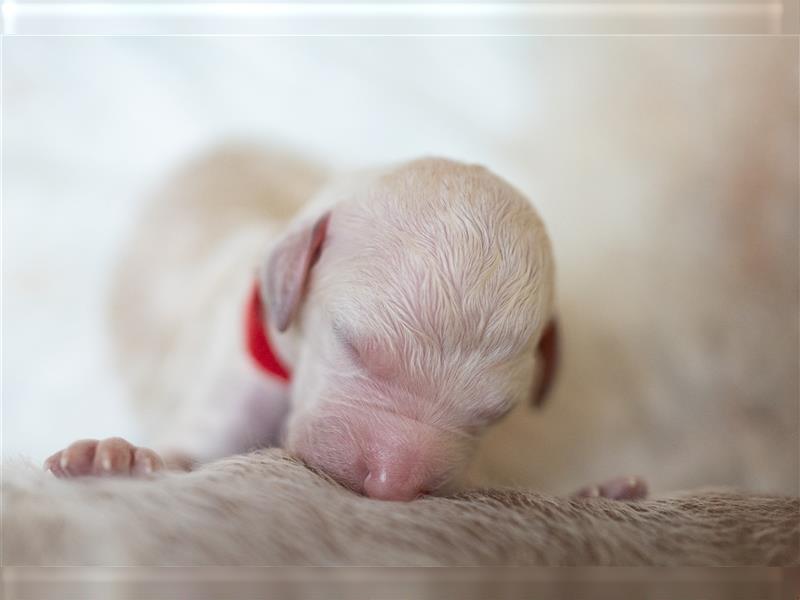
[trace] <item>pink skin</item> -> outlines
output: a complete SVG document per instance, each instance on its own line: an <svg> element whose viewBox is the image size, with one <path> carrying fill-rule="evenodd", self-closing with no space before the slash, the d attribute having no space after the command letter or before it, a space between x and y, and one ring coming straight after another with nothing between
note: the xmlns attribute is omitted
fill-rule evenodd
<svg viewBox="0 0 800 600"><path fill-rule="evenodd" d="M164 460L152 450L134 446L122 438L115 437L102 440L89 439L76 441L65 449L50 456L45 462L45 467L58 477L63 478L91 475L100 476L147 476L166 468Z"/></svg>
<svg viewBox="0 0 800 600"><path fill-rule="evenodd" d="M574 495L583 498L591 498L600 497L617 500L628 501L640 500L646 498L647 494L647 483L642 479L635 476L630 476L626 477L620 477L608 480L598 485L587 486L577 491Z"/></svg>
<svg viewBox="0 0 800 600"><path fill-rule="evenodd" d="M407 361L368 336L349 336L343 341L340 330L328 356L323 352L312 361L315 366L324 365L323 373L307 380L325 380L320 397L311 411L297 411L289 422L285 446L291 453L355 491L376 499L406 501L431 492L443 493L474 452L481 421L498 419L501 413L488 415L469 410L459 416L458 405L441 407L441 403L452 397L434 381L412 377L404 366Z"/></svg>
<svg viewBox="0 0 800 600"><path fill-rule="evenodd" d="M403 416L375 410L345 417L331 410L330 415L315 416L305 422L297 422L286 444L293 453L310 465L319 465L322 470L346 487L375 499L401 501L408 501L433 491L440 491L464 458L472 441Z"/></svg>

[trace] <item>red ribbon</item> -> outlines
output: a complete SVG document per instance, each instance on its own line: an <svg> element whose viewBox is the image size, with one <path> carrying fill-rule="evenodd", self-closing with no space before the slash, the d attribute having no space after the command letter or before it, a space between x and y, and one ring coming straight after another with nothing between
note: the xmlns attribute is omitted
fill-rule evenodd
<svg viewBox="0 0 800 600"><path fill-rule="evenodd" d="M245 319L245 341L248 352L256 364L264 371L288 383L290 379L290 374L286 368L280 361L273 350L268 337L268 330L264 321L265 309L262 302L258 282L256 281L253 286L246 308Z"/></svg>

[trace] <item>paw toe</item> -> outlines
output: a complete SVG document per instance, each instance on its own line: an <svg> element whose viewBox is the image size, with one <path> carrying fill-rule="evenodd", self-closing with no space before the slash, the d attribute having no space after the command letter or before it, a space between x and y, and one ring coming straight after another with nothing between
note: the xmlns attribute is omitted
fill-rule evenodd
<svg viewBox="0 0 800 600"><path fill-rule="evenodd" d="M131 471L134 475L141 476L146 476L163 469L165 466L164 462L158 454L152 450L147 448L137 448L134 453Z"/></svg>
<svg viewBox="0 0 800 600"><path fill-rule="evenodd" d="M631 476L626 477L622 477L610 480L600 486L600 494L604 497L617 500L637 500L644 499L647 495L647 486L645 481L639 477Z"/></svg>
<svg viewBox="0 0 800 600"><path fill-rule="evenodd" d="M601 497L609 499L626 501L639 500L646 498L648 491L646 482L642 478L634 476L629 476L608 480L601 484L587 486L579 490L574 494L576 497L591 498Z"/></svg>
<svg viewBox="0 0 800 600"><path fill-rule="evenodd" d="M52 470L56 476L65 477L71 477L87 475L91 473L92 466L98 441L93 439L86 439L75 442L51 458L57 457L57 463L53 462Z"/></svg>
<svg viewBox="0 0 800 600"><path fill-rule="evenodd" d="M102 476L117 475L126 475L130 473L133 455L135 447L125 440L121 438L109 438L98 442L92 467L93 474Z"/></svg>

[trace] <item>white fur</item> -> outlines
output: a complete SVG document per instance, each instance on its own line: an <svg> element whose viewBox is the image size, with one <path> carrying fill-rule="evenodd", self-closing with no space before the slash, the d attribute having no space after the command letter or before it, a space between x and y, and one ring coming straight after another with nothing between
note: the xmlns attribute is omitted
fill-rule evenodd
<svg viewBox="0 0 800 600"><path fill-rule="evenodd" d="M419 463L435 488L451 482L469 462L481 434L515 406L527 402L536 379L535 348L543 327L553 314L553 269L549 239L535 210L516 190L483 168L440 159L427 159L364 174L322 191L276 243L316 220L325 211L332 212L324 247L297 317L284 335L271 326L271 340L294 374L289 391L253 370L242 350L240 307L259 261L265 265L271 229L269 206L213 238L217 249L188 254L179 274L162 261L147 274L150 280L121 286L129 292L118 296L118 303L147 303L142 293L180 299L172 317L176 331L168 348L143 349L162 366L154 381L152 371L143 371L159 397L169 397L166 406L151 405L164 429L155 444L206 458L275 440L276 426L264 414L281 415L289 394L290 414L286 436L286 447L359 490L368 464L353 472L355 463L374 460L392 465L394 454L414 446L417 453L397 460ZM214 178L220 165L230 165L223 152L182 173L154 207L145 236L151 241L160 229L170 229L171 245L184 227L187 236L200 235L173 220L183 215L171 205L182 201L188 222L200 230L221 219L219 212L235 211L227 197L214 202L196 180ZM147 270L135 265L144 241L135 241L126 272ZM167 317L158 308L134 328L138 331L151 320L164 327ZM260 423L265 431L243 436L236 423ZM346 346L359 346L370 364L358 364ZM122 364L137 364L121 339ZM186 203L181 185L188 185L199 198ZM125 308L118 308L119 319L131 319Z"/></svg>

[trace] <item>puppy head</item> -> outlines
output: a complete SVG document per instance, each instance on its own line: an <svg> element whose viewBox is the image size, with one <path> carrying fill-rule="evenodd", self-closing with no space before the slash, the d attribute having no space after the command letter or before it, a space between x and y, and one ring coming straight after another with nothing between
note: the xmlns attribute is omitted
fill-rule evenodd
<svg viewBox="0 0 800 600"><path fill-rule="evenodd" d="M553 270L550 244L541 220L526 200L510 186L483 168L442 160L427 159L409 163L373 179L338 203L331 211L303 224L278 244L266 264L261 283L271 322L293 363L292 410L287 433L287 449L348 486L376 499L405 500L451 487L472 456L480 435L522 402L540 403L553 377L558 335L553 326Z"/></svg>

